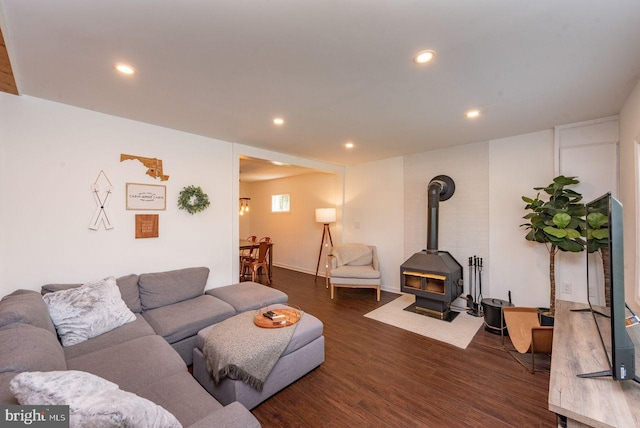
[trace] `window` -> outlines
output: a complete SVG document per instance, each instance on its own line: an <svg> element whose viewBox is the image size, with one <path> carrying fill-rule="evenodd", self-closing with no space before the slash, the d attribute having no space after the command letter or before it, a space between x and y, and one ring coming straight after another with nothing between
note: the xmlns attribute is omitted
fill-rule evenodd
<svg viewBox="0 0 640 428"><path fill-rule="evenodd" d="M281 194L279 195L272 195L272 212L290 212L290 194Z"/></svg>

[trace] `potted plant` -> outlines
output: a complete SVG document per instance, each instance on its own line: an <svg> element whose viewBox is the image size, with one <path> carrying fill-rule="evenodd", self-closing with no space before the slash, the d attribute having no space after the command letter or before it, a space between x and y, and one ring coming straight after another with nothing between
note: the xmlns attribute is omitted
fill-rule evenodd
<svg viewBox="0 0 640 428"><path fill-rule="evenodd" d="M610 294L611 289L610 284L611 275L609 259L610 257L609 240L608 217L601 212L591 212L585 217L588 224L587 237L587 249L588 253L599 253L603 264L605 299L606 307L610 306L611 297Z"/></svg>
<svg viewBox="0 0 640 428"><path fill-rule="evenodd" d="M537 187L533 189L539 191L534 199L523 195L522 200L526 203L525 210L531 211L522 217L530 222L520 225L529 231L526 236L527 241L538 242L544 244L549 252L550 300L548 315L552 317L555 315L555 296L556 292L555 275L555 257L558 251L573 252L582 252L586 246L583 237L585 233L585 205L581 203L582 195L575 191L565 187L578 184L579 180L575 177L566 177L561 175L554 178L552 183L545 187ZM546 194L545 200L540 198L542 191Z"/></svg>

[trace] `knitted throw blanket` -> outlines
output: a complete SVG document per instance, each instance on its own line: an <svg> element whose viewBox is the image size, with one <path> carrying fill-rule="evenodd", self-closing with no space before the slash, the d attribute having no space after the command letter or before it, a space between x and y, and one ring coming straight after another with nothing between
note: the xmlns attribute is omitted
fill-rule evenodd
<svg viewBox="0 0 640 428"><path fill-rule="evenodd" d="M371 250L367 245L355 243L353 244L338 244L333 247L332 252L336 259L338 267L349 264L362 257L369 256L369 259L371 259ZM371 260L368 261L370 265Z"/></svg>
<svg viewBox="0 0 640 428"><path fill-rule="evenodd" d="M249 311L227 319L213 326L207 335L203 349L208 371L217 385L226 376L231 375L241 380L261 392L265 382L274 366L289 343L298 323L287 327L277 328L260 328L253 323L255 311Z"/></svg>

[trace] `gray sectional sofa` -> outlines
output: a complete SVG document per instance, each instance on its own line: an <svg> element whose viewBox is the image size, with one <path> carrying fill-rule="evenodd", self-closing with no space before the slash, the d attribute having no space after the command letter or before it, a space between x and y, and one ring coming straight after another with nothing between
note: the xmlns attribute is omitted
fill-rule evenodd
<svg viewBox="0 0 640 428"><path fill-rule="evenodd" d="M62 347L46 305L40 293L28 290L18 290L2 298L0 307L0 404L18 404L8 384L18 373L75 370L93 374L115 383L122 389L149 400L173 414L184 427L251 427L260 425L247 408L237 402L223 406L200 386L187 369L192 360L198 331L236 314L241 310L249 310L287 301L286 294L260 284L247 282L214 289L204 293L208 272L208 268L189 268L175 271L126 276L117 279L117 286L126 305L135 315L135 320L110 331L74 345ZM42 294L76 287L80 284L50 284L42 287ZM226 297L226 301L214 295Z"/></svg>

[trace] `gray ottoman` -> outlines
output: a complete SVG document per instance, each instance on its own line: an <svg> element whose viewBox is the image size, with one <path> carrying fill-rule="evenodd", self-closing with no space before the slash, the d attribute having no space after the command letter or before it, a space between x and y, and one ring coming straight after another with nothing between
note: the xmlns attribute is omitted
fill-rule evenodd
<svg viewBox="0 0 640 428"><path fill-rule="evenodd" d="M201 350L210 327L204 328L198 332L193 361L193 375L206 390L224 406L237 400L250 410L263 401L298 379L324 362L324 345L323 326L322 322L312 315L304 312L289 344L278 361L264 384L263 390L259 392L240 380L230 377L224 379L216 385L213 381L206 367L206 362ZM286 305L277 304L269 307L269 309L282 308L287 308Z"/></svg>
<svg viewBox="0 0 640 428"><path fill-rule="evenodd" d="M250 310L256 310L262 307L279 303L287 303L289 297L284 292L258 283L248 281L241 283L210 289L204 293L215 297L229 304L234 307L237 313L244 312Z"/></svg>

